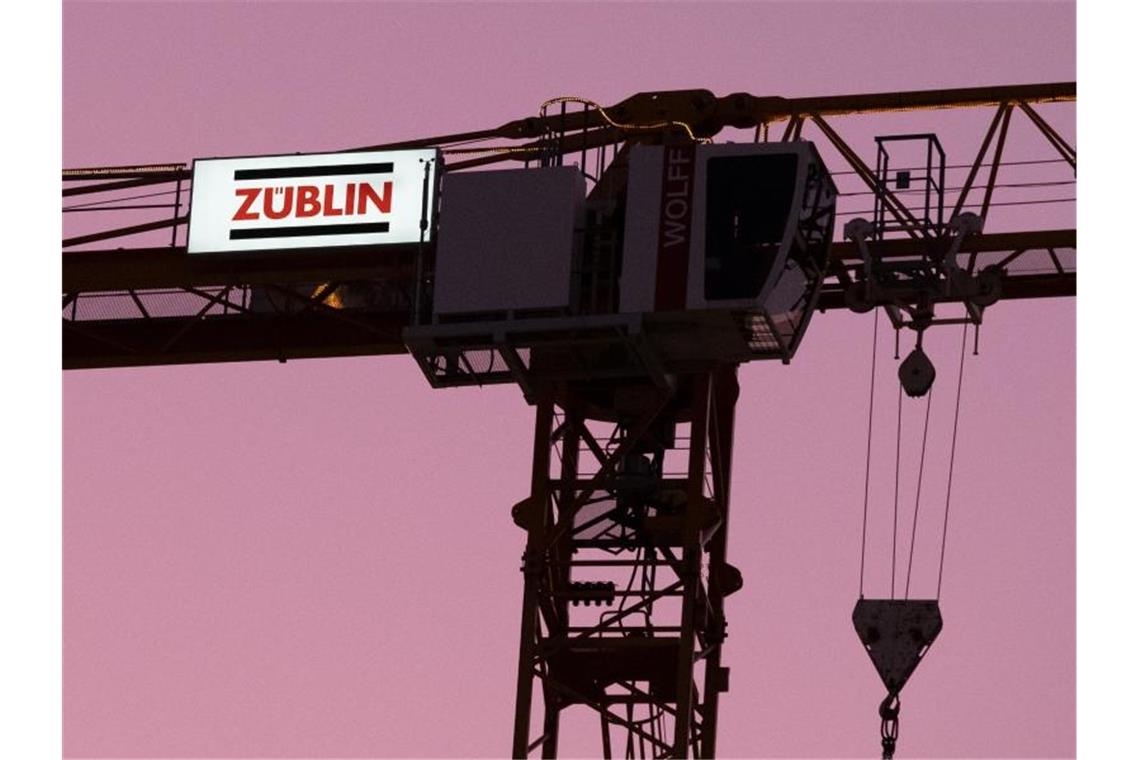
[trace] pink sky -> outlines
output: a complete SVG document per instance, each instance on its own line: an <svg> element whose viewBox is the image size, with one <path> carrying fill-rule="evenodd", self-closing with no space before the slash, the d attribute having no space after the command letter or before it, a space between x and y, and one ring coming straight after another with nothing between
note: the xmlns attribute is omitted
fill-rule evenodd
<svg viewBox="0 0 1140 760"><path fill-rule="evenodd" d="M527 492L532 414L513 387L433 392L408 357L70 372L64 379L64 665L65 753L73 757L278 757L503 756L509 749L522 578L517 563L524 542L508 511ZM68 4L64 10L64 166L186 161L198 156L317 151L482 128L531 114L548 97L571 93L610 103L638 91L692 87L791 96L1072 80L1075 74L1072 3L668 4ZM1074 300L1001 303L987 313L979 357L968 356L942 605L946 628L903 695L899 757L1069 757L1075 752ZM877 705L883 691L849 624L857 592L871 317L832 313L817 317L793 363L745 366L738 415L729 559L744 573L745 588L727 601L732 689L721 703L720 753L725 757L872 756L878 749ZM914 580L921 594L933 592L959 332L952 329L928 337L939 376ZM953 164L970 161L988 115L933 113L840 130L868 157L877 132L937 130ZM868 593L884 593L894 415L877 421ZM571 710L563 718L563 753L597 753L596 717ZM1006 229L1072 226L1071 204L1004 217ZM1049 157L1048 146L1015 116L1011 158ZM879 410L894 409L887 335L882 336ZM1048 111L1063 134L1073 138L1072 109ZM912 404L904 423L914 433L922 418Z"/></svg>

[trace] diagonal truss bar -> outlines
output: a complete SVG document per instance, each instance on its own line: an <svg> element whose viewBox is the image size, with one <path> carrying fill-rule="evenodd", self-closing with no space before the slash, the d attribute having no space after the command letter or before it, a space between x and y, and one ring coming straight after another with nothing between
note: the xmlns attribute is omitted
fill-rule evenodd
<svg viewBox="0 0 1140 760"><path fill-rule="evenodd" d="M223 300L228 298L230 288L227 286L224 290L217 294L209 296L206 304L181 327L159 348L159 352L163 353L167 351L182 337L214 306Z"/></svg>
<svg viewBox="0 0 1140 760"><path fill-rule="evenodd" d="M1013 109L1006 104L995 150L994 158L991 163L989 175L981 209L979 215L982 220L982 229L987 218L1000 166Z"/></svg>
<svg viewBox="0 0 1140 760"><path fill-rule="evenodd" d="M790 117L780 141L787 142L798 139L802 126L803 118L797 114Z"/></svg>
<svg viewBox="0 0 1140 760"><path fill-rule="evenodd" d="M535 675L541 678L553 688L561 692L575 701L585 704L602 714L603 719L625 728L635 735L650 742L659 748L666 751L671 749L670 745L646 732L635 723L613 713L602 703L586 696L548 676L536 670Z"/></svg>
<svg viewBox="0 0 1140 760"><path fill-rule="evenodd" d="M607 458L607 456L595 437L584 423L584 421L567 419L567 423L572 425L576 429L582 440L587 446L595 458L599 465L604 465Z"/></svg>
<svg viewBox="0 0 1140 760"><path fill-rule="evenodd" d="M870 169L858 155L818 113L813 113L809 116L872 192L880 194L886 207L911 237L929 236L927 230L884 184L880 183Z"/></svg>
<svg viewBox="0 0 1140 760"><path fill-rule="evenodd" d="M1058 152L1075 171L1076 167L1076 150L1068 144L1058 132L1050 125L1027 103L1020 100L1017 105L1026 114Z"/></svg>
<svg viewBox="0 0 1140 760"><path fill-rule="evenodd" d="M951 220L960 214L973 187L974 181L988 151L993 138L1009 107L1007 103L1002 103L998 108L988 127L976 157L964 182L957 201L950 215Z"/></svg>
<svg viewBox="0 0 1140 760"><path fill-rule="evenodd" d="M252 315L256 313L241 304L238 304L229 299L228 292L233 287L225 287L227 288L223 291L227 296L217 301L217 303L240 314ZM207 300L217 294L211 294L194 287L186 287L182 290L200 297Z"/></svg>
<svg viewBox="0 0 1140 760"><path fill-rule="evenodd" d="M549 539L549 546L553 546L557 541L572 525L573 517L599 488L600 483L612 474L620 461L625 457L648 431L651 425L669 404L672 399L669 395L663 394L660 403L643 417L635 428L609 456L607 460L597 472L592 476L579 495L559 517L556 526Z"/></svg>
<svg viewBox="0 0 1140 760"><path fill-rule="evenodd" d="M607 521L611 521L616 513L616 508L607 511L573 528L572 529L572 535L577 536L598 525Z"/></svg>
<svg viewBox="0 0 1140 760"><path fill-rule="evenodd" d="M150 315L142 302L139 298L134 289L127 291L144 319L149 319Z"/></svg>
<svg viewBox="0 0 1140 760"><path fill-rule="evenodd" d="M188 221L188 215L166 219L95 233L64 239L61 246L66 248L87 243L127 236L144 232L178 226Z"/></svg>

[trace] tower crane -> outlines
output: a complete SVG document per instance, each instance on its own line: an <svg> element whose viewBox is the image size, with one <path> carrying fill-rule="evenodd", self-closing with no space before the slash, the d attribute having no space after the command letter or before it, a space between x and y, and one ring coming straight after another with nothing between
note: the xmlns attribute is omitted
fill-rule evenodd
<svg viewBox="0 0 1140 760"><path fill-rule="evenodd" d="M996 192L1074 185L1076 150L1043 116L1039 104L1076 101L1075 82L787 99L692 90L639 93L607 107L579 97L554 97L537 114L492 128L324 153L64 170L63 361L65 369L408 353L434 388L514 383L535 411L530 490L510 511L526 537L512 757L558 755L561 711L581 705L597 712L602 756L715 757L719 700L728 689L726 598L742 588L744 578L727 559L737 367L749 361L792 361L815 312L831 309L880 314L915 343L898 370L901 389L914 398L927 395L937 376L921 342L927 330L950 324L978 330L986 310L1001 301L1076 295L1075 228L986 232L999 207L1073 199L999 199ZM889 692L881 708L884 758L896 749L899 692L942 627L937 600L898 598L860 598L853 616L857 632ZM937 133L881 135L873 166L841 135L833 121L907 111L966 108L994 112L971 163L949 166ZM1014 114L1032 126L1050 158L1013 163L1004 157ZM999 171L1017 163L1049 173L1030 182L1001 183ZM745 142L716 141L729 129L751 131ZM124 237L141 242L133 247L101 247ZM115 227L95 228L95 217L115 219ZM852 213L846 199L874 207Z"/></svg>

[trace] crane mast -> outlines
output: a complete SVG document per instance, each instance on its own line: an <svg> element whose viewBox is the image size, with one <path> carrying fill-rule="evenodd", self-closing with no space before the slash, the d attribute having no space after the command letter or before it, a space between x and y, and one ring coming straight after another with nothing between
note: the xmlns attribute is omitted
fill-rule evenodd
<svg viewBox="0 0 1140 760"><path fill-rule="evenodd" d="M582 705L599 713L602 755L671 756L714 756L718 695L728 689L729 669L721 665L721 648L726 636L724 597L742 587L740 573L725 560L733 413L738 392L734 366L722 366L677 377L675 389L627 379L604 390L596 383L544 385L537 400L531 493L512 510L513 519L528 535L522 563L524 586L513 752L517 758L540 748L544 757L557 755L560 713L567 707ZM530 731L533 714L541 715L541 728L536 736Z"/></svg>
<svg viewBox="0 0 1140 760"><path fill-rule="evenodd" d="M719 698L730 688L725 600L745 583L727 557L737 366L757 358L790 362L814 311L884 309L896 330L914 331L920 356L922 331L946 324L980 326L984 310L998 301L1075 295L1075 229L985 232L1001 201L994 198L1012 116L1020 111L1055 155L1044 162L1075 173L1076 152L1033 106L1076 99L1074 82L795 99L691 90L637 94L607 108L580 98L555 98L537 115L483 130L359 148L361 152L439 148L443 157L441 237L387 246L280 249L251 256L199 257L187 253L187 194L195 174L183 164L65 170L64 211L98 210L119 220L119 227L70 229L63 243L63 362L67 369L410 353L435 388L510 382L519 385L535 416L530 492L511 509L511 519L526 534L512 757L558 755L562 712L583 707L597 712L602 757L715 757ZM480 193L495 173L463 171L508 162L533 180L536 194L568 177L590 189L573 209L573 288L548 310L526 301L488 313L487 301L462 301L447 281L479 243L446 221L462 204L462 177ZM636 219L655 214L645 246L665 245L671 150L700 166L708 198L730 161L773 169L780 156L798 156L796 190L777 235L762 239L739 214L726 219L736 248L775 257L753 293L718 308L717 287L736 287L729 258L690 263L688 284L662 286L663 254L645 271L657 273L656 307L627 307L639 297L629 286L640 275ZM993 117L955 198L945 180L945 158L934 134L881 137L874 168L841 135L830 119L946 108L994 108ZM827 170L849 178L874 207L869 215L836 226L835 187ZM924 145L926 166L890 164L900 140ZM725 128L755 129L752 144L709 144ZM656 173L660 198L637 195L648 166ZM124 237L147 240L137 248L91 248ZM809 125L828 152L829 168L803 134ZM931 373L903 386L920 396L934 379ZM524 223L534 210L519 196L514 214Z"/></svg>

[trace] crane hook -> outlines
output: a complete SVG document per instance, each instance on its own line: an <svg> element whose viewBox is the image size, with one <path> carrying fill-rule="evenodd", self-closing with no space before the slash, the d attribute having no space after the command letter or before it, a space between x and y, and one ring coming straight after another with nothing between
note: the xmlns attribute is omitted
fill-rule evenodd
<svg viewBox="0 0 1140 760"><path fill-rule="evenodd" d="M881 720L881 730L882 760L893 760L898 735L898 716L901 703L897 692L889 692L887 696L879 706L879 712Z"/></svg>

